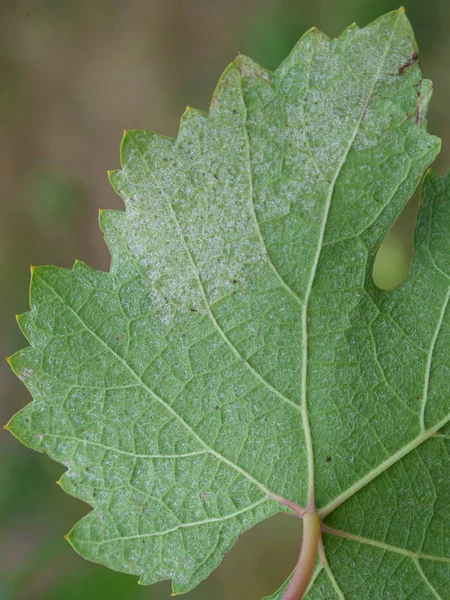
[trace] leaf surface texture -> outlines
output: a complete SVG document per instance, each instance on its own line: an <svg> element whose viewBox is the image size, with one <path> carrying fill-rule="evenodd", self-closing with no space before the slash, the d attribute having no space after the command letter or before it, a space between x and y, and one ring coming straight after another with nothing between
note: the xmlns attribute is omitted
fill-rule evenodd
<svg viewBox="0 0 450 600"><path fill-rule="evenodd" d="M121 147L122 170L110 173L111 182L126 204L126 211L102 211L100 221L112 258L110 273L98 272L79 262L70 270L44 266L32 270L31 310L18 318L20 326L31 345L9 359L14 370L29 388L35 400L13 418L8 426L22 442L69 467L60 482L64 490L94 507L70 532L69 541L83 557L138 576L144 585L171 578L175 594L190 591L217 566L241 533L277 512L291 512L289 505L316 507L324 521L323 550L306 598L311 599L450 599L449 476L449 420L450 178L426 175L411 274L394 292L379 291L372 282L372 265L380 243L439 150L439 140L426 132L426 111L432 84L420 76L415 39L402 9L381 18L363 29L352 25L335 41L314 29L305 34L282 65L273 74L240 54L221 77L208 115L188 108L175 141L147 131L127 131ZM286 585L271 598L281 600Z"/></svg>

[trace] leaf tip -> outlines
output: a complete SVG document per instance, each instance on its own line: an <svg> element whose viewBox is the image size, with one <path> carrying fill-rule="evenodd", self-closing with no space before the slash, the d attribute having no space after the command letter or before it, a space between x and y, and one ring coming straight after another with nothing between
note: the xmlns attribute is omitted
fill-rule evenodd
<svg viewBox="0 0 450 600"><path fill-rule="evenodd" d="M398 11L400 14L405 14L406 12L406 8L404 6L400 6L400 9L399 7Z"/></svg>
<svg viewBox="0 0 450 600"><path fill-rule="evenodd" d="M230 64L226 70L224 74L230 69L230 68L235 67L240 71L240 69L247 58L241 51L238 51L235 56L233 60Z"/></svg>
<svg viewBox="0 0 450 600"><path fill-rule="evenodd" d="M3 426L3 430L7 431L11 431L10 426L9 428L9 423L8 423Z"/></svg>
<svg viewBox="0 0 450 600"><path fill-rule="evenodd" d="M60 479L55 482L57 486L58 485L60 488L62 485L61 480ZM64 537L66 537L65 535Z"/></svg>

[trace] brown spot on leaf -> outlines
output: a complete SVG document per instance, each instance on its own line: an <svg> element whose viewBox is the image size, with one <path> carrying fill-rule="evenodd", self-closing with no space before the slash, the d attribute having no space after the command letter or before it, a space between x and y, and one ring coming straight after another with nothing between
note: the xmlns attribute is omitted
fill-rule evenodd
<svg viewBox="0 0 450 600"><path fill-rule="evenodd" d="M415 51L412 55L399 69L398 74L400 75L404 74L407 69L414 64L414 63L419 61L419 55L418 51Z"/></svg>

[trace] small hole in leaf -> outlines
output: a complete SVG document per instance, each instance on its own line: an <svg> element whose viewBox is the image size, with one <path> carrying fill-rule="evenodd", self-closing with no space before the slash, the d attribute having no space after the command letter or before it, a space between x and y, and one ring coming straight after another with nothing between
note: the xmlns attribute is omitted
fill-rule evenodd
<svg viewBox="0 0 450 600"><path fill-rule="evenodd" d="M419 194L415 193L385 237L378 250L373 267L373 279L376 286L383 290L389 291L400 285L407 278L410 268L410 264L413 253L413 247L414 231L417 215L419 203Z"/></svg>

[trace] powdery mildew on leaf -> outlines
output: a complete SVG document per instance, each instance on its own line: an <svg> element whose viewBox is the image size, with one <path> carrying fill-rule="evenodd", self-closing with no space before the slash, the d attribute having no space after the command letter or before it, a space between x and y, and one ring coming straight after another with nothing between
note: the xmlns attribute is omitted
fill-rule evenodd
<svg viewBox="0 0 450 600"><path fill-rule="evenodd" d="M17 319L31 346L10 358L11 366L35 399L7 425L23 443L68 466L60 486L94 508L71 531L69 541L83 557L138 576L144 585L170 577L175 594L190 590L216 567L241 533L276 512L317 512L323 521L319 555L306 597L312 599L450 598L448 402L450 320L447 309L450 296L450 179L427 175L417 229L414 264L406 282L392 293L374 288L371 271L378 246L440 148L438 140L426 133L425 115L432 84L421 78L415 41L403 10L386 15L362 30L353 25L334 41L314 29L306 33L283 64L273 74L240 54L221 77L208 115L188 108L175 141L146 131L128 131L121 146L122 170L110 173L111 183L125 201L126 212L103 211L99 220L112 256L111 273L97 272L78 261L71 271L45 266L32 270L31 310ZM289 582L271 598L281 600Z"/></svg>

